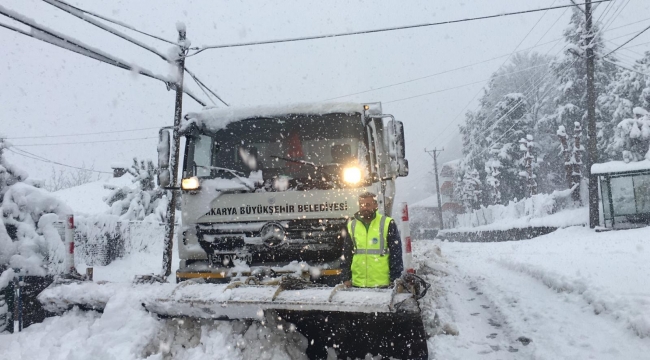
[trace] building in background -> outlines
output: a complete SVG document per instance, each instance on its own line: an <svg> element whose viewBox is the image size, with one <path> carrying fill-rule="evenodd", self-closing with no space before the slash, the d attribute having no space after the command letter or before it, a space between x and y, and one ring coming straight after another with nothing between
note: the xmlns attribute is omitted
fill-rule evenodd
<svg viewBox="0 0 650 360"><path fill-rule="evenodd" d="M443 217L444 228L451 228L456 226L456 215L463 212L463 207L460 200L455 197L455 189L457 181L457 174L461 160L457 159L452 161L447 162L442 165L439 177L441 183L440 189Z"/></svg>
<svg viewBox="0 0 650 360"><path fill-rule="evenodd" d="M440 227L439 218L439 213L440 209L438 208L437 195L435 194L409 206L409 215L411 234L414 239L434 239Z"/></svg>

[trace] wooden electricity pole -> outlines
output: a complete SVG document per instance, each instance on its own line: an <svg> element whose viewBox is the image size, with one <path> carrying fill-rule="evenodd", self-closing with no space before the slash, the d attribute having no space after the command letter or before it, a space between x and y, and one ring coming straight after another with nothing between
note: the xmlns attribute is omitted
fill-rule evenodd
<svg viewBox="0 0 650 360"><path fill-rule="evenodd" d="M184 77L185 47L186 32L184 27L179 27L179 54L176 63L178 67L178 77L176 85L175 110L174 115L173 142L173 150L170 164L171 172L170 176L171 198L168 204L167 211L166 235L163 258L163 265L164 277L168 277L171 273L171 268L174 230L175 226L175 216L177 196L178 190L174 189L178 186L177 179L179 156L180 138L179 133L180 123L182 116L183 82Z"/></svg>
<svg viewBox="0 0 650 360"><path fill-rule="evenodd" d="M587 155L586 168L589 181L589 220L590 228L594 228L599 224L598 190L597 177L592 175L591 168L593 164L598 162L597 143L596 114L596 100L594 84L595 71L593 43L595 41L592 26L592 15L591 0L585 0L586 31L587 35L585 39L586 49L587 90L587 120L588 124L587 131Z"/></svg>
<svg viewBox="0 0 650 360"><path fill-rule="evenodd" d="M425 152L429 154L433 158L434 162L434 169L436 184L436 188L438 208L439 209L438 213L439 219L439 229L442 230L444 229L441 201L440 188L437 166L437 153L444 151L444 148L440 149L426 150L425 147Z"/></svg>

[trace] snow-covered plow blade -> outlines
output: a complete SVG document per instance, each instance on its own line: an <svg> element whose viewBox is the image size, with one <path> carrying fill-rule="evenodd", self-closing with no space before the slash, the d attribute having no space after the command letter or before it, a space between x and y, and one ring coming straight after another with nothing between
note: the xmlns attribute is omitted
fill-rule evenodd
<svg viewBox="0 0 650 360"><path fill-rule="evenodd" d="M202 284L187 281L179 284L155 284L137 285L86 282L56 285L46 289L38 298L48 310L61 313L74 306L101 311L107 306L112 296L126 296L141 304L148 311L163 317L185 317L221 320L251 320L262 321L270 315L294 324L297 330L307 338L310 345L307 351L311 358L323 358L327 356L327 348L334 349L341 357L362 358L367 354L406 359L427 358L426 336L416 296L408 292L399 292L394 289L367 289L335 287L310 287L289 289L282 285Z"/></svg>

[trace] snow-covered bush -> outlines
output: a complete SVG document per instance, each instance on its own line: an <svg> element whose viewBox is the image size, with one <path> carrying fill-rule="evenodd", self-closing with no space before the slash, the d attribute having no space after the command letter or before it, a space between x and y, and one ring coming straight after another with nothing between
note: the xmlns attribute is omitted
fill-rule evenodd
<svg viewBox="0 0 650 360"><path fill-rule="evenodd" d="M114 187L113 190L104 200L112 208L108 211L113 215L119 216L120 220L160 222L164 222L168 201L167 191L156 186L155 179L158 170L151 160L138 162L137 158L134 158L132 166L126 170L133 176L134 186Z"/></svg>
<svg viewBox="0 0 650 360"><path fill-rule="evenodd" d="M65 251L63 242L54 226L55 222L62 221L66 214L71 214L71 209L46 191L33 186L26 180L28 175L7 162L4 156L4 152L10 145L0 139L0 212L2 216L0 223L0 269L17 268L31 275L43 275L57 273L63 271L63 262Z"/></svg>

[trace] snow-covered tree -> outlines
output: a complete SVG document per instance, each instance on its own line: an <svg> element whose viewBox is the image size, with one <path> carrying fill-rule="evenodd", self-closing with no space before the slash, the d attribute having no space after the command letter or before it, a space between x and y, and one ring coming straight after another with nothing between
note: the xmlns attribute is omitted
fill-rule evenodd
<svg viewBox="0 0 650 360"><path fill-rule="evenodd" d="M635 118L626 119L622 120L616 127L613 148L620 151L625 162L638 161L645 159L650 160L650 114L643 108L637 107L633 109Z"/></svg>
<svg viewBox="0 0 650 360"><path fill-rule="evenodd" d="M10 148L9 144L0 139L0 270L4 271L7 268L17 268L30 275L41 275L59 273L63 270L63 261L65 252L64 245L53 223L64 219L65 215L71 213L71 209L46 191L33 186L26 173L9 163L4 156L5 149Z"/></svg>
<svg viewBox="0 0 650 360"><path fill-rule="evenodd" d="M168 200L167 191L161 188L156 186L155 180L158 170L151 160L137 162L139 161L134 157L132 166L126 170L133 176L134 186L114 187L112 192L103 200L111 207L110 214L119 216L123 220L140 221L145 220L155 222L164 222Z"/></svg>
<svg viewBox="0 0 650 360"><path fill-rule="evenodd" d="M610 121L603 126L599 131L599 141L605 151L604 153L605 159L616 160L620 160L622 155L619 130L616 128L626 119L634 118L633 109L638 108L650 109L650 76L645 74L650 74L650 51L645 53L641 59L636 61L630 70L619 67L615 79L609 85L606 92L599 96L599 103L603 107L610 116Z"/></svg>
<svg viewBox="0 0 650 360"><path fill-rule="evenodd" d="M565 127L562 125L558 126L557 135L560 141L561 152L564 157L564 164L566 176L566 183L569 188L575 188L572 196L575 201L580 201L580 186L582 178L582 155L584 152L584 146L580 143L582 136L582 127L580 123L576 122L574 125L574 129L571 142L569 139Z"/></svg>
<svg viewBox="0 0 650 360"><path fill-rule="evenodd" d="M537 187L536 176L534 172L535 164L536 163L533 149L535 145L533 136L529 134L519 140L519 150L523 153L520 162L521 169L519 173L519 176L524 179L526 184L527 196L532 196L537 194Z"/></svg>
<svg viewBox="0 0 650 360"><path fill-rule="evenodd" d="M478 209L480 206L480 201L482 193L481 184L478 171L471 169L466 171L463 177L460 192L461 199L466 211L470 211L473 209Z"/></svg>
<svg viewBox="0 0 650 360"><path fill-rule="evenodd" d="M485 181L488 187L489 195L489 199L490 205L501 204L500 179L502 164L498 159L499 150L495 145L490 151L491 157L486 161L485 166L486 177Z"/></svg>
<svg viewBox="0 0 650 360"><path fill-rule="evenodd" d="M563 57L551 65L553 71L558 81L559 95L556 99L556 107L554 112L543 119L541 130L549 134L554 134L558 126L562 125L566 128L572 128L575 122L587 123L587 72L585 62L586 47L591 47L596 54L604 52L604 41L599 31L600 25L597 21L592 27L593 41L587 45L589 35L585 26L585 15L578 9L574 7L569 27L563 31L567 48ZM605 61L599 55L594 58L595 73L594 80L596 94L605 94L608 87L615 77L617 72L615 65ZM614 127L606 125L610 122L611 116L610 111L612 107L604 106L604 102L598 101L596 111L596 123L601 132L601 136L606 138L611 136L609 129ZM599 146L600 153L604 152L606 145L604 141L600 141ZM561 164L560 160L553 163Z"/></svg>
<svg viewBox="0 0 650 360"><path fill-rule="evenodd" d="M51 176L44 184L44 188L51 192L52 192L81 185L95 180L93 174L94 166L87 168L83 163L80 169L70 170L61 169L57 172L53 167Z"/></svg>

